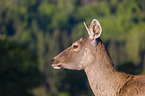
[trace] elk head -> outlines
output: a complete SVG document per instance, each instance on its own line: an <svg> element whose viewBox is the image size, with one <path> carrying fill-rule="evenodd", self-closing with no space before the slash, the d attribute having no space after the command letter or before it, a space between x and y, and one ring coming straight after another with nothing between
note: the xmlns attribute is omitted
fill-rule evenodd
<svg viewBox="0 0 145 96"><path fill-rule="evenodd" d="M94 18L90 26L88 28L84 21L84 24L88 32L88 36L83 37L79 39L79 40L75 42L69 47L65 50L56 56L51 60L51 65L52 63L53 68L58 69L64 68L69 69L75 69L79 70L83 69L87 66L95 61L96 57L96 56L93 50L95 50L95 48L97 45L97 43L101 34L102 30L102 29L99 22L95 19Z"/></svg>

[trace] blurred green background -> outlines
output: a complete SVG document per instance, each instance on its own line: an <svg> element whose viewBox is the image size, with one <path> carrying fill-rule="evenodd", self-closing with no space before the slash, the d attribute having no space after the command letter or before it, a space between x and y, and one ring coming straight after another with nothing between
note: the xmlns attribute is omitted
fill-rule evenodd
<svg viewBox="0 0 145 96"><path fill-rule="evenodd" d="M94 96L89 86L86 75L83 71L59 70L55 70L51 67L49 62L53 57L66 48L71 45L71 43L77 40L81 37L87 35L87 32L83 24L84 20L89 26L93 18L98 19L103 29L101 37L107 48L111 56L114 63L117 67L119 71L123 71L127 73L138 74L145 73L145 0L0 0L0 96Z"/></svg>

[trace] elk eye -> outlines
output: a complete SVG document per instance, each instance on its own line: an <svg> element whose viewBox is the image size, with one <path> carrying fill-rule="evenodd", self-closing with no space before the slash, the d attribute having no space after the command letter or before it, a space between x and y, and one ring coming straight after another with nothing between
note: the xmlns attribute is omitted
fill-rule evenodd
<svg viewBox="0 0 145 96"><path fill-rule="evenodd" d="M78 45L73 45L73 49L79 48L78 47Z"/></svg>

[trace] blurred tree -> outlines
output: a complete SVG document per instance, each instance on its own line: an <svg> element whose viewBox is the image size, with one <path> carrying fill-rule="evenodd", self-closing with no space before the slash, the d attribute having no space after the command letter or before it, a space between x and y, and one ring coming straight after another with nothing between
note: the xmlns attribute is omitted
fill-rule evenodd
<svg viewBox="0 0 145 96"><path fill-rule="evenodd" d="M145 1L143 0L82 0L23 0L11 0L8 2L5 0L0 0L0 38L6 37L16 42L22 43L27 45L29 49L33 50L38 56L38 63L39 69L41 73L42 82L39 87L34 89L35 96L46 96L46 94L50 96L67 95L69 96L71 92L67 92L64 90L69 90L66 87L62 88L63 90L59 90L64 86L72 86L68 83L61 84L60 82L65 80L70 73L65 72L61 70L57 71L53 69L49 64L49 62L53 57L66 48L73 42L77 40L81 37L87 35L87 33L83 24L84 20L88 26L93 18L97 18L99 21L103 29L103 33L101 37L107 46L115 65L128 64L125 62L132 62L135 67L143 66L145 61L144 59L145 53L145 30ZM84 86L84 90L88 91L88 86ZM80 76L74 73L74 76ZM74 82L78 85L80 84ZM70 90L75 90L74 88ZM79 93L84 93L83 91ZM73 87L76 88L76 86Z"/></svg>
<svg viewBox="0 0 145 96"><path fill-rule="evenodd" d="M35 54L26 47L27 46L20 45L14 42L11 42L7 40L0 40L0 78L1 76L0 83L0 96L33 96L33 94L31 92L32 89L39 86L41 81L41 75L38 69L37 55Z"/></svg>
<svg viewBox="0 0 145 96"><path fill-rule="evenodd" d="M126 73L134 75L141 74L142 71L141 68L138 67L134 64L130 62L126 62L128 63L125 63L121 65L117 66L117 69L120 71L122 71Z"/></svg>

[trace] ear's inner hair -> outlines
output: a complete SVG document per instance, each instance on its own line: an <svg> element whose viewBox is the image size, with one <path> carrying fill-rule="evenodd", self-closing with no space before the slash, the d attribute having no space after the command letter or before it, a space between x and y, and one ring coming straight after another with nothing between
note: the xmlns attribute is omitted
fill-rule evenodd
<svg viewBox="0 0 145 96"><path fill-rule="evenodd" d="M99 32L99 28L96 24L94 25L93 26L93 30L94 34L97 34L98 36Z"/></svg>

